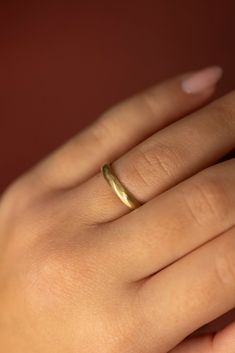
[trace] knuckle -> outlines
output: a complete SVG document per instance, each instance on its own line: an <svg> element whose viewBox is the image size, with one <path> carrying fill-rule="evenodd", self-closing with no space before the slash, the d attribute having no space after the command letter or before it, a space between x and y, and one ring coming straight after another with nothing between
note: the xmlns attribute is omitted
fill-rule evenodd
<svg viewBox="0 0 235 353"><path fill-rule="evenodd" d="M220 286L222 285L223 288L226 287L232 288L235 293L235 255L234 251L235 241L235 232L233 228L233 234L231 234L229 238L226 233L226 236L228 241L225 241L221 246L221 241L219 245L218 254L214 257L215 259L215 276Z"/></svg>
<svg viewBox="0 0 235 353"><path fill-rule="evenodd" d="M11 219L15 219L19 216L23 214L27 204L29 204L30 198L31 200L31 194L30 189L28 186L26 191L26 186L18 180L16 180L13 182L6 188L1 196L0 200L0 204L1 214L5 214L11 218Z"/></svg>
<svg viewBox="0 0 235 353"><path fill-rule="evenodd" d="M36 249L34 252L34 261L30 269L30 280L27 281L32 283L32 288L36 289L37 291L43 289L43 290L47 297L48 294L58 297L63 297L62 294L66 294L71 288L72 279L70 267L71 261L71 257L69 261L65 261L65 251L64 254L60 251L54 249L50 251L38 252ZM63 278L63 285L61 285L61 278Z"/></svg>
<svg viewBox="0 0 235 353"><path fill-rule="evenodd" d="M32 241L36 238L41 236L43 232L49 229L51 230L53 221L49 214L50 207L43 202L38 202L36 203L32 200L28 200L22 201L17 198L16 202L11 206L9 207L7 221L11 223L10 229L12 238L19 236L23 236L23 233L25 239L31 237ZM19 205L17 204L22 203Z"/></svg>
<svg viewBox="0 0 235 353"><path fill-rule="evenodd" d="M49 239L40 237L35 242L33 248L35 254L34 256L37 260L35 263L33 274L36 274L36 278L40 278L43 286L52 286L55 293L63 293L70 294L82 287L86 288L87 294L92 294L98 282L102 283L102 279L106 277L106 269L103 269L96 250L92 247L93 243L86 232L82 233L80 230L79 237L79 246L77 243L77 237L71 237L66 234L66 238L62 236L60 240L58 240L54 236ZM61 278L63 278L63 283L61 283Z"/></svg>
<svg viewBox="0 0 235 353"><path fill-rule="evenodd" d="M33 258L28 265L23 280L26 284L29 290L28 294L30 297L33 293L35 300L40 299L43 303L51 299L62 300L66 297L69 298L75 287L76 282L74 279L75 272L72 268L72 254L66 254L66 251L61 251L61 249L50 249L46 246L40 248L39 242L37 242L37 248L32 246L32 250ZM76 267L74 263L73 267ZM64 281L61 281L62 277Z"/></svg>
<svg viewBox="0 0 235 353"><path fill-rule="evenodd" d="M97 145L97 148L102 147L106 144L108 138L112 137L113 133L112 131L114 130L110 126L110 119L108 113L103 113L93 124L88 127L89 133L89 138L92 144ZM116 130L115 129L115 134L116 134Z"/></svg>
<svg viewBox="0 0 235 353"><path fill-rule="evenodd" d="M150 161L146 156L146 155L141 149L137 149L135 153L135 154L134 158L130 159L129 170L132 180L134 176L136 185L140 185L145 187L149 187L151 184L151 176L149 172L152 168L151 169Z"/></svg>
<svg viewBox="0 0 235 353"><path fill-rule="evenodd" d="M184 193L184 200L187 206L188 212L199 225L202 226L211 222L211 220L218 222L223 222L223 224L228 220L229 212L231 206L229 196L223 181L218 178L209 177L208 175L204 176L203 172L201 177L191 181L189 187Z"/></svg>
<svg viewBox="0 0 235 353"><path fill-rule="evenodd" d="M156 89L154 88L149 88L141 93L139 96L141 104L144 106L147 111L147 113L151 116L155 117L158 113L158 104L156 104L157 100L156 99Z"/></svg>
<svg viewBox="0 0 235 353"><path fill-rule="evenodd" d="M16 218L24 214L30 213L34 209L34 205L39 201L37 200L44 197L41 194L41 190L37 182L35 183L37 176L34 171L28 171L10 183L1 196L0 201L0 209L4 211L4 213L9 214L12 219Z"/></svg>
<svg viewBox="0 0 235 353"><path fill-rule="evenodd" d="M212 110L212 114L216 116L217 117L216 122L217 123L219 128L225 129L227 128L229 133L234 133L235 123L235 94L224 97L223 99L222 99L215 102L211 105Z"/></svg>
<svg viewBox="0 0 235 353"><path fill-rule="evenodd" d="M108 330L106 330L107 335L106 342L107 352L117 353L122 352L134 352L138 353L142 352L142 341L140 345L139 342L138 331L140 332L143 327L143 323L140 324L137 319L135 314L133 313L133 309L128 308L128 310L122 308L120 304L119 305L118 312L115 313L116 320L110 331L110 324ZM113 310L105 316L105 324L109 323L113 321L112 319L114 314ZM129 304L128 306L130 307L133 305Z"/></svg>
<svg viewBox="0 0 235 353"><path fill-rule="evenodd" d="M168 180L172 178L177 164L179 167L180 161L179 154L166 145L158 143L157 145L145 147L145 145L143 148L139 147L133 160L133 167L135 170L137 176L142 184L146 184L147 186L151 186L156 185L156 180L162 180L163 177Z"/></svg>

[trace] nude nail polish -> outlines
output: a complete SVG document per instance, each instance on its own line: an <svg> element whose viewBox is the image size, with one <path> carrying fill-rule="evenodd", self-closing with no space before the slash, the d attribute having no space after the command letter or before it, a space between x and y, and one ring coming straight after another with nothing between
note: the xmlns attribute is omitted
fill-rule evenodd
<svg viewBox="0 0 235 353"><path fill-rule="evenodd" d="M188 94L195 94L200 93L209 88L209 87L213 87L219 80L222 76L223 72L222 68L218 66L212 66L203 69L192 74L184 79L181 84L183 91L187 93Z"/></svg>

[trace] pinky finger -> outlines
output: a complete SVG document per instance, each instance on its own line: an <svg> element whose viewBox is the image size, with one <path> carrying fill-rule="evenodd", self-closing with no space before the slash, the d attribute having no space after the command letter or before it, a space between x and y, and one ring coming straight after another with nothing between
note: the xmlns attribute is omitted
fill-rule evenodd
<svg viewBox="0 0 235 353"><path fill-rule="evenodd" d="M209 334L197 337L189 338L186 339L176 347L172 350L167 353L227 353L235 353L235 321L227 326L223 329L214 334Z"/></svg>

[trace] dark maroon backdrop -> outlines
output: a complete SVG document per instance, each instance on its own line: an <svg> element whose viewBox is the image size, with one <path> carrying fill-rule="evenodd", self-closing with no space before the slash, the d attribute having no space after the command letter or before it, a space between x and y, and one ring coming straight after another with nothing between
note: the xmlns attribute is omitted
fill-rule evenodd
<svg viewBox="0 0 235 353"><path fill-rule="evenodd" d="M37 161L77 132L83 126L91 121L111 105L137 91L159 80L185 70L199 68L209 64L221 64L225 71L224 79L220 86L220 94L233 88L234 80L234 63L235 29L234 24L235 2L231 0L190 0L134 1L126 0L122 2L102 1L61 1L56 2L48 1L2 1L0 7L1 25L0 38L1 53L0 58L0 115L1 119L0 144L1 175L0 180L0 192L13 179Z"/></svg>

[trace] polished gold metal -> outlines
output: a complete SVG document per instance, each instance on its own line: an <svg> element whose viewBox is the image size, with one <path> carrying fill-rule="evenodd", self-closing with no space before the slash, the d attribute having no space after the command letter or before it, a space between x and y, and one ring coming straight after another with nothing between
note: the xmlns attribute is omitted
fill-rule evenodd
<svg viewBox="0 0 235 353"><path fill-rule="evenodd" d="M127 190L125 186L121 184L121 183L115 174L110 164L104 164L101 169L103 175L105 179L111 187L112 189L122 202L128 207L133 210L141 206L141 203L135 199L135 197Z"/></svg>

